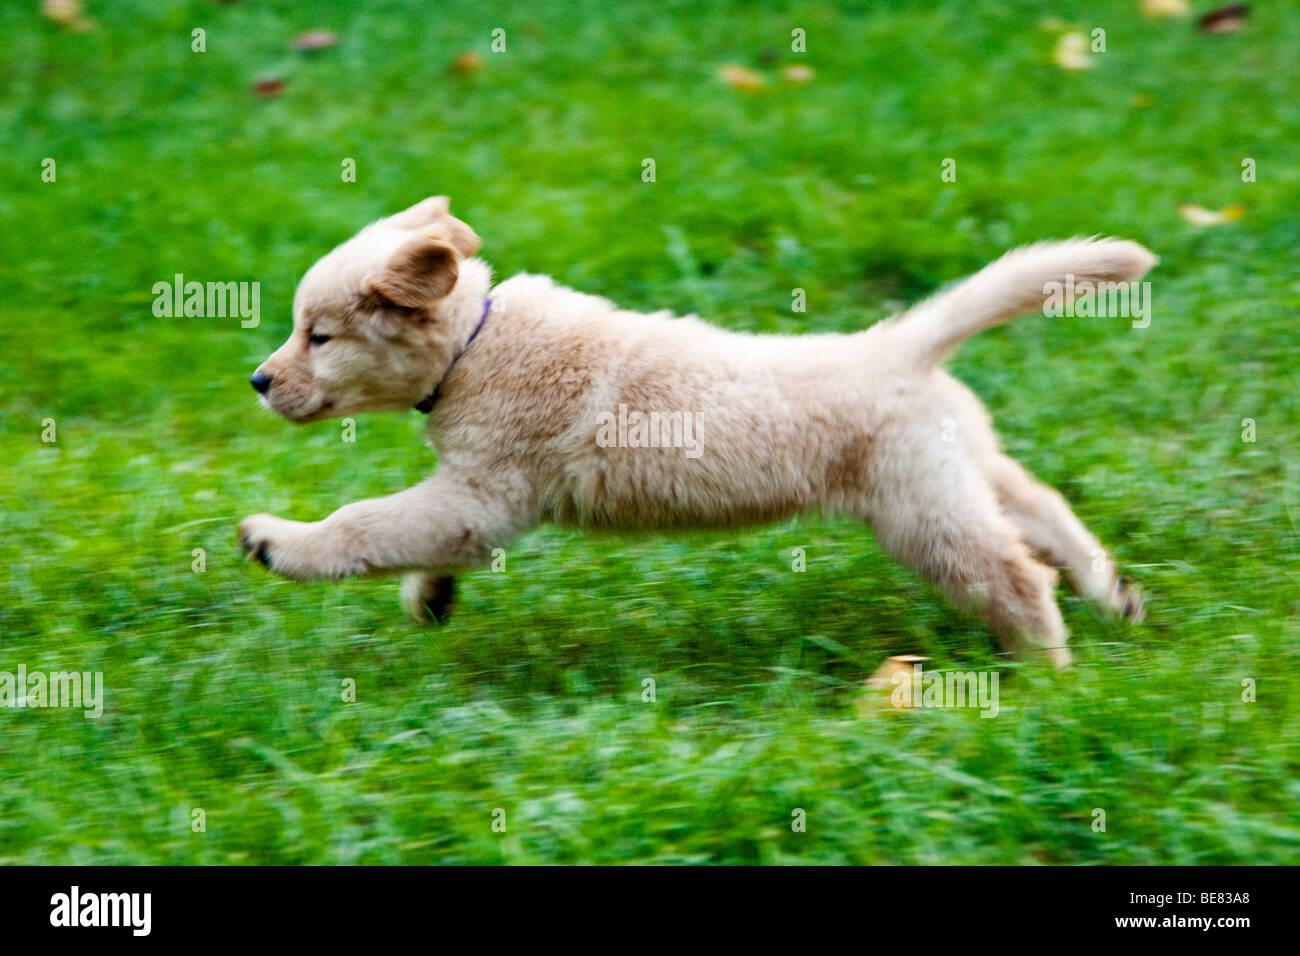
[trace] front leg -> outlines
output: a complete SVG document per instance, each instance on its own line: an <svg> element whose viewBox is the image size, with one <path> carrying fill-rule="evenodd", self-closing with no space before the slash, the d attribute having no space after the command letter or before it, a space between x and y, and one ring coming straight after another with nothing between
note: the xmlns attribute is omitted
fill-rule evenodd
<svg viewBox="0 0 1300 956"><path fill-rule="evenodd" d="M298 580L336 580L346 577L416 570L451 571L486 563L493 548L506 546L527 524L525 512L503 495L496 495L441 471L419 485L387 497L356 502L343 507L322 521L309 523L291 521L268 515L254 515L240 524L240 545L245 553L282 577Z"/></svg>

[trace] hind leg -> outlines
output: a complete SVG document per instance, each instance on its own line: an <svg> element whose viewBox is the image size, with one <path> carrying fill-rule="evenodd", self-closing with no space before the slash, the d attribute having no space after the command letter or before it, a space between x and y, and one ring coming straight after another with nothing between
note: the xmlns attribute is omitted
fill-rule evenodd
<svg viewBox="0 0 1300 956"><path fill-rule="evenodd" d="M963 463L954 479L949 468L931 470L919 481L894 485L892 496L873 510L873 526L882 545L898 559L940 587L956 605L980 612L1008 652L1042 654L1057 668L1068 666L1072 657L1066 647L1067 632L1055 599L1056 571L1035 559L1015 524L1000 510L995 492L974 468Z"/></svg>
<svg viewBox="0 0 1300 956"><path fill-rule="evenodd" d="M1018 527L1025 541L1044 562L1066 570L1068 579L1077 594L1118 615L1138 621L1145 613L1140 589L1119 576L1110 555L1074 514L1060 492L1036 480L1015 459L999 454L988 463L986 470L997 494L1001 508Z"/></svg>

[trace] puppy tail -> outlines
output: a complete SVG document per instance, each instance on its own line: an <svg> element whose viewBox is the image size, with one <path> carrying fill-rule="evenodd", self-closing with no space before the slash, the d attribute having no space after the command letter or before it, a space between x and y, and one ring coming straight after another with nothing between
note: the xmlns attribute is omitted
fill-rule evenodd
<svg viewBox="0 0 1300 956"><path fill-rule="evenodd" d="M1136 242L1105 238L1039 243L1012 250L965 281L924 301L892 321L891 351L914 368L932 368L944 360L960 343L979 332L1029 312L1043 310L1054 298L1063 303L1073 289L1097 288L1098 284L1136 281L1158 262L1157 257Z"/></svg>

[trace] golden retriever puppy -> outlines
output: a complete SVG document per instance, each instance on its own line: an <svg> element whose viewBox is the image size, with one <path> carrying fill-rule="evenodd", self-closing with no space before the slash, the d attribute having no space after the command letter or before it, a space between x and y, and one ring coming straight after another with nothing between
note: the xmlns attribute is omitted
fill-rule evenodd
<svg viewBox="0 0 1300 956"><path fill-rule="evenodd" d="M966 337L1043 306L1048 285L1135 282L1157 261L1133 242L1074 240L1018 248L959 285L857 334L781 336L732 333L692 317L633 313L534 275L521 274L494 286L473 229L449 214L448 200L437 196L367 227L312 266L294 295L292 335L251 377L263 405L294 423L364 412L423 410L439 465L430 479L391 496L348 504L320 522L299 522L259 513L241 522L241 547L277 575L302 580L407 572L404 601L419 618L446 613L454 573L488 563L493 552L544 520L572 527L628 530L751 525L810 511L847 514L871 526L884 548L945 591L956 604L980 612L1009 651L1037 650L1059 667L1068 664L1067 636L1053 592L1059 567L1080 594L1123 616L1140 617L1142 599L1119 579L1113 561L1057 494L1001 451L988 415L974 394L939 366Z"/></svg>

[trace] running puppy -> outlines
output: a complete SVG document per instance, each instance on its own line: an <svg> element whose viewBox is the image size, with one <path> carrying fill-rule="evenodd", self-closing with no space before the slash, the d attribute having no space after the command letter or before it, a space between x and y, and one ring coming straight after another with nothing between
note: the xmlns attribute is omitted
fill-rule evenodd
<svg viewBox="0 0 1300 956"><path fill-rule="evenodd" d="M691 317L633 313L534 275L521 274L494 287L474 230L449 214L446 197L434 197L368 227L313 265L296 290L292 336L251 377L263 405L294 423L359 413L417 408L429 414L428 435L440 458L435 475L392 496L348 504L320 522L297 522L259 513L241 522L241 547L279 576L303 580L405 572L404 601L417 618L445 615L454 573L487 563L492 552L541 522L625 530L734 526L770 522L811 510L848 514L870 525L883 546L962 605L979 611L1009 651L1042 651L1056 666L1068 665L1067 635L1053 593L1059 567L1078 593L1124 617L1141 617L1141 597L1122 583L1110 558L1058 494L1001 451L988 415L974 394L939 366L965 338L1043 306L1048 282L1134 282L1157 260L1133 242L1073 240L1018 248L954 288L867 330L848 335L763 336L729 332Z"/></svg>

